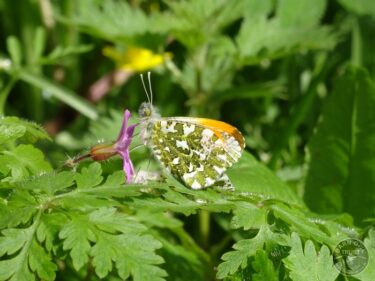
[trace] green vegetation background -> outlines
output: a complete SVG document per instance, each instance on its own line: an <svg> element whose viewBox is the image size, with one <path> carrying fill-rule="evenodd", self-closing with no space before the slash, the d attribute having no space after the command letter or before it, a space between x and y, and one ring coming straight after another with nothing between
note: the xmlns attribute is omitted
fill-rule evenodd
<svg viewBox="0 0 375 281"><path fill-rule="evenodd" d="M0 239L0 280L258 280L375 280L375 275L375 103L375 1L282 0L100 1L2 0L0 4ZM136 114L138 107L146 98L138 73L151 70L155 102L163 116L195 116L219 119L237 126L246 138L246 151L241 160L227 172L236 187L235 192L225 192L215 188L201 191L190 190L168 176L164 182L125 185L121 160L116 158L100 163L85 161L71 168L62 167L68 159L86 151L100 140L115 141L125 108ZM333 264L341 261L332 255L337 243L348 237L362 240L368 252L368 265L355 275L340 274ZM159 171L157 163L148 164L151 157L146 148L132 151L132 158L138 170ZM360 261L347 259L347 268L358 266Z"/></svg>

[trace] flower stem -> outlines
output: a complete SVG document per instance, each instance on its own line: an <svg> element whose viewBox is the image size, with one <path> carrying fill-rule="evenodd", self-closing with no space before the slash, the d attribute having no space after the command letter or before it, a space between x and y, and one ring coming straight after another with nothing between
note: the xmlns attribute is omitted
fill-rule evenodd
<svg viewBox="0 0 375 281"><path fill-rule="evenodd" d="M14 85L17 80L17 79L13 77L0 92L0 116L4 116L5 114L5 105L7 98L8 97L10 92Z"/></svg>
<svg viewBox="0 0 375 281"><path fill-rule="evenodd" d="M353 20L352 34L351 49L351 63L356 66L362 66L363 58L363 47L361 29L359 19L355 18Z"/></svg>
<svg viewBox="0 0 375 281"><path fill-rule="evenodd" d="M199 213L199 236L200 244L202 245L203 249L208 250L210 245L210 212L205 210L201 210Z"/></svg>

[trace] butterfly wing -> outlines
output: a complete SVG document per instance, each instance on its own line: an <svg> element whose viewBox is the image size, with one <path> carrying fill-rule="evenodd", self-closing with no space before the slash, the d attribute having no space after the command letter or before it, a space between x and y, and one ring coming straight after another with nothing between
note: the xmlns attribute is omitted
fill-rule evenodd
<svg viewBox="0 0 375 281"><path fill-rule="evenodd" d="M151 147L155 156L170 173L188 186L194 189L199 189L211 186L218 183L226 188L231 188L231 184L228 177L224 173L226 169L234 164L241 156L244 145L244 140L241 134L235 127L223 122L209 119L199 118L177 117L170 118L160 118L153 120L151 130Z"/></svg>

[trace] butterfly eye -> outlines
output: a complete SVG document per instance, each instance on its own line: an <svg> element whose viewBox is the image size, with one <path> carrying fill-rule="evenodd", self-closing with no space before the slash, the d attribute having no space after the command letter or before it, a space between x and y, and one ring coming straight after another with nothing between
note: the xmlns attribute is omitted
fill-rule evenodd
<svg viewBox="0 0 375 281"><path fill-rule="evenodd" d="M139 108L138 113L140 117L145 117L145 111L144 113L145 109L145 105L143 102Z"/></svg>
<svg viewBox="0 0 375 281"><path fill-rule="evenodd" d="M145 116L148 116L146 117L151 116L151 112L150 108L145 108L144 112Z"/></svg>
<svg viewBox="0 0 375 281"><path fill-rule="evenodd" d="M142 103L139 109L139 116L142 118L146 117L150 117L152 114L151 105L148 103Z"/></svg>

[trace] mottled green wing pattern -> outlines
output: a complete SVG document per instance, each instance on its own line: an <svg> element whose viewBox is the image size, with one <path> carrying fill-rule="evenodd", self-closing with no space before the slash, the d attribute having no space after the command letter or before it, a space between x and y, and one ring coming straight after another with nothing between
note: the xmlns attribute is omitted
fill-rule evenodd
<svg viewBox="0 0 375 281"><path fill-rule="evenodd" d="M232 136L223 131L214 131L198 124L191 123L172 119L164 118L159 120L154 120L151 132L151 147L154 154L164 167L176 178L189 187L196 189L205 188L214 185L218 185L228 189L233 187L224 171L236 162L237 162L242 153L242 149L236 139Z"/></svg>

